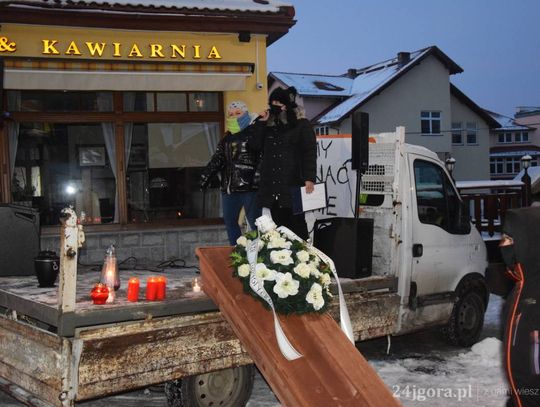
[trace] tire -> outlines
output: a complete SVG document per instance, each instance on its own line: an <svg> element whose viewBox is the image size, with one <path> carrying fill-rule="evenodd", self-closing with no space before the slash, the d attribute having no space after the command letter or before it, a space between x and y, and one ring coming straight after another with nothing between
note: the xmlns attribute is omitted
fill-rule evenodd
<svg viewBox="0 0 540 407"><path fill-rule="evenodd" d="M465 347L469 347L478 341L483 327L486 304L480 291L467 283L458 291L458 299L454 306L448 325L445 328L447 339L453 345Z"/></svg>
<svg viewBox="0 0 540 407"><path fill-rule="evenodd" d="M245 406L251 395L253 387L255 369L253 365L247 365L189 377L182 380L176 380L165 383L165 391L168 407L238 407Z"/></svg>

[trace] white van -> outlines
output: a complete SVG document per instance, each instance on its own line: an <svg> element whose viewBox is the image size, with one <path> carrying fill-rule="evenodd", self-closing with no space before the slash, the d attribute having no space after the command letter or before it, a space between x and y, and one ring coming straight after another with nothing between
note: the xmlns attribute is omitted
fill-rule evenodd
<svg viewBox="0 0 540 407"><path fill-rule="evenodd" d="M489 296L484 277L488 263L485 245L480 234L471 224L468 210L463 203L449 174L435 153L423 147L404 143L405 128L399 127L396 132L372 135L369 144L369 169L362 177L360 218L370 218L374 220L372 268L370 279L394 277L397 281L396 293L399 297L399 305L396 310L396 323L392 334L397 335L435 325L445 326L448 337L452 343L464 346L471 346L479 337ZM353 217L356 172L350 169L350 136L319 136L318 179L327 183L329 208L308 216L308 222L317 219L327 219L334 216ZM350 282L343 278L345 286Z"/></svg>

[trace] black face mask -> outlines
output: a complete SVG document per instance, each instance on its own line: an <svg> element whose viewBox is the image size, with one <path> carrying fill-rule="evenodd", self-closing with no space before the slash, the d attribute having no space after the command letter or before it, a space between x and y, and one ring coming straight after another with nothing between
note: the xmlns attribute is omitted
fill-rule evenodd
<svg viewBox="0 0 540 407"><path fill-rule="evenodd" d="M516 259L515 255L514 246L512 245L507 245L509 246L504 246L500 247L501 254L504 262L505 264L508 268L512 268L516 263Z"/></svg>
<svg viewBox="0 0 540 407"><path fill-rule="evenodd" d="M275 116L279 116L282 111L282 110L281 106L274 105L270 105L270 113Z"/></svg>

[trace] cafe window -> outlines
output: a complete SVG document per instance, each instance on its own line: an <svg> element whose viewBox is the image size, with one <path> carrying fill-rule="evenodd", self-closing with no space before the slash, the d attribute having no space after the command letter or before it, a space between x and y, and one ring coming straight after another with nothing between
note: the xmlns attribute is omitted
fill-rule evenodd
<svg viewBox="0 0 540 407"><path fill-rule="evenodd" d="M95 112L99 111L104 112L113 112L113 97L112 92L93 92L71 91L7 91L7 101L8 111L15 112Z"/></svg>
<svg viewBox="0 0 540 407"><path fill-rule="evenodd" d="M200 191L199 185L201 173L215 150L219 139L219 123L215 122L205 123L136 123L125 127L132 128L132 132L127 170L128 215L131 222L138 223L162 219L190 219L208 217L219 217L220 203L218 190Z"/></svg>
<svg viewBox="0 0 540 407"><path fill-rule="evenodd" d="M126 222L137 223L176 219L217 218L221 216L219 188L212 188L203 193L199 187L200 174L214 152L221 135L223 124L222 95L217 92L44 92L7 91L7 98L13 120L7 122L11 181L11 200L15 203L38 208L42 225L59 225L60 209L72 204L79 215L83 211L85 224L100 224ZM125 162L125 184L117 179L121 156ZM122 106L124 111L114 111L113 106ZM117 152L117 146L123 146L123 152ZM67 100L61 101L59 95L64 95Z"/></svg>
<svg viewBox="0 0 540 407"><path fill-rule="evenodd" d="M18 125L18 138L10 137L12 151L16 151L11 170L13 175L11 189L13 202L17 204L36 207L40 213L40 221L42 225L59 225L60 210L68 205L73 205L79 215L84 216L85 222L94 224L111 223L115 221L116 188L114 142L113 123L55 124L44 122L23 122Z"/></svg>
<svg viewBox="0 0 540 407"><path fill-rule="evenodd" d="M123 99L124 110L127 112L219 112L219 94L214 92L124 92Z"/></svg>

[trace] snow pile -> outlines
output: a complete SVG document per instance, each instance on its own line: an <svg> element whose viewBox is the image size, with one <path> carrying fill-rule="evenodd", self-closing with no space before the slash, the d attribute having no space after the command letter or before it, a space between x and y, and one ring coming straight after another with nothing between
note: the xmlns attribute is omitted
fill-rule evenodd
<svg viewBox="0 0 540 407"><path fill-rule="evenodd" d="M434 351L421 355L400 359L370 362L388 386L393 394L406 406L428 405L433 407L470 406L505 406L507 387L502 362L502 344L500 340L491 337L483 340L472 347L470 351L450 356Z"/></svg>

